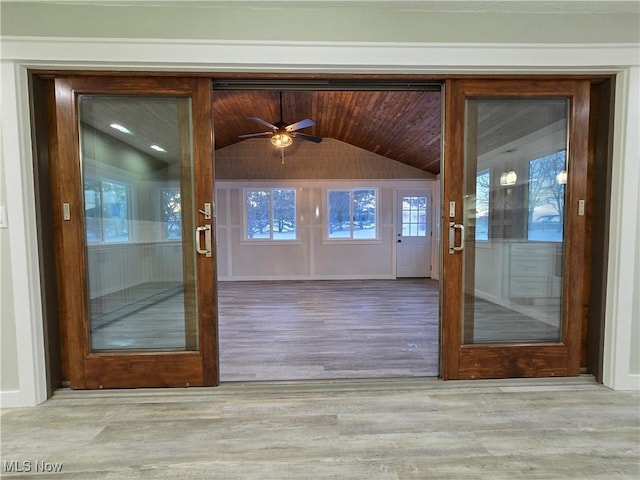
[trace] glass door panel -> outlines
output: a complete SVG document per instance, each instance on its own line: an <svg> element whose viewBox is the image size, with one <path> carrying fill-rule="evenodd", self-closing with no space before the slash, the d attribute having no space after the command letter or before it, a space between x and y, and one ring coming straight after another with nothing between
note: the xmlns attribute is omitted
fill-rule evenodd
<svg viewBox="0 0 640 480"><path fill-rule="evenodd" d="M216 295L213 228L213 156L211 84L207 78L123 76L80 76L55 78L56 161L52 163L56 229L56 251L59 274L59 298L63 348L71 387L80 389L154 387L212 386L218 383Z"/></svg>
<svg viewBox="0 0 640 480"><path fill-rule="evenodd" d="M93 352L123 350L198 350L196 261L191 232L194 224L194 199L191 115L191 99L183 97L80 95L78 101L81 163L83 181L89 311L90 347Z"/></svg>
<svg viewBox="0 0 640 480"><path fill-rule="evenodd" d="M442 339L442 376L446 379L461 379L577 375L580 370L580 352L582 325L585 315L583 286L586 278L586 213L589 117L589 85L587 81L567 79L504 80L500 79L461 79L448 81L445 130L446 144L443 172L444 228L443 242Z"/></svg>
<svg viewBox="0 0 640 480"><path fill-rule="evenodd" d="M562 337L562 296L564 253L564 217L569 101L564 98L517 99L474 98L466 100L465 151L463 223L467 232L464 238L463 261L463 344L499 343L560 342ZM513 128L497 129L495 125L504 125L508 118Z"/></svg>

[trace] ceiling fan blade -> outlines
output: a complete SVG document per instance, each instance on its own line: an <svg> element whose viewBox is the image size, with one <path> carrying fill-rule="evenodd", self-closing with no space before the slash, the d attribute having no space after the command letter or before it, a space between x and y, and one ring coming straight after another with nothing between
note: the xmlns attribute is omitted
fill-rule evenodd
<svg viewBox="0 0 640 480"><path fill-rule="evenodd" d="M249 119L254 121L275 131L279 130L278 129L278 127L257 117L246 117Z"/></svg>
<svg viewBox="0 0 640 480"><path fill-rule="evenodd" d="M307 134L299 132L295 132L290 135L295 138L299 138L310 141L316 143L321 143L323 139L324 138L314 136Z"/></svg>
<svg viewBox="0 0 640 480"><path fill-rule="evenodd" d="M263 132L259 133L249 134L240 135L239 138L247 138L263 136L272 135L274 134L271 132Z"/></svg>
<svg viewBox="0 0 640 480"><path fill-rule="evenodd" d="M314 121L310 119L306 119L299 121L290 125L286 126L285 129L287 132L291 132L305 128L310 127L315 125Z"/></svg>

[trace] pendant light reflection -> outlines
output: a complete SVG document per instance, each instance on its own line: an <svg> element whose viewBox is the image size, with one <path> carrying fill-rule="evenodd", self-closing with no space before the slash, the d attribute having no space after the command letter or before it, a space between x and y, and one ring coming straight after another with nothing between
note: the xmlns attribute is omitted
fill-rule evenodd
<svg viewBox="0 0 640 480"><path fill-rule="evenodd" d="M557 174L556 179L557 183L560 185L565 185L567 182L567 172L566 170L562 170Z"/></svg>
<svg viewBox="0 0 640 480"><path fill-rule="evenodd" d="M503 186L511 186L516 184L517 180L517 175L515 171L512 170L507 172L503 172L500 177L500 185Z"/></svg>

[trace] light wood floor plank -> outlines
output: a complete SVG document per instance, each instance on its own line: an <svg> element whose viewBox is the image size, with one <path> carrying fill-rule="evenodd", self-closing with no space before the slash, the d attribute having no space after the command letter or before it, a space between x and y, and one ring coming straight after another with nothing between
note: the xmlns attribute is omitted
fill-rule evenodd
<svg viewBox="0 0 640 480"><path fill-rule="evenodd" d="M77 480L205 479L216 480L331 480L543 480L637 480L640 475L640 425L639 392L612 391L588 377L571 378L473 381L399 380L288 382L240 384L228 383L216 388L59 391L42 406L2 410L1 477ZM36 472L35 462L57 464L59 473ZM17 473L27 465L33 468L30 473Z"/></svg>
<svg viewBox="0 0 640 480"><path fill-rule="evenodd" d="M329 379L434 376L438 375L438 282L430 279L405 279L399 280L236 282L220 282L219 287L219 324L221 381Z"/></svg>

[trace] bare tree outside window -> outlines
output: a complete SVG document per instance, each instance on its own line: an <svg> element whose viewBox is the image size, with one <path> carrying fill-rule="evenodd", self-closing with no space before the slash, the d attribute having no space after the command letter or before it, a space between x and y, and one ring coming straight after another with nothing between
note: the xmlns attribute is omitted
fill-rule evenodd
<svg viewBox="0 0 640 480"><path fill-rule="evenodd" d="M295 190L291 189L273 189L272 194L273 222L273 239L296 239L296 215Z"/></svg>
<svg viewBox="0 0 640 480"><path fill-rule="evenodd" d="M351 191L328 191L329 231L329 238L350 238L351 234Z"/></svg>
<svg viewBox="0 0 640 480"><path fill-rule="evenodd" d="M164 227L165 238L169 240L178 240L182 238L181 211L181 194L179 188L163 189L162 192L163 221Z"/></svg>
<svg viewBox="0 0 640 480"><path fill-rule="evenodd" d="M564 209L565 197L565 181L562 174L566 172L566 150L558 152L529 161L528 240L562 242L563 240Z"/></svg>
<svg viewBox="0 0 640 480"><path fill-rule="evenodd" d="M268 190L251 190L246 192L247 239L277 240L295 240L297 236L296 231L296 208L295 189L272 189Z"/></svg>
<svg viewBox="0 0 640 480"><path fill-rule="evenodd" d="M476 187L475 206L476 214L475 237L476 241L489 241L489 224L490 202L491 178L490 169L484 169L486 170L479 171L476 176Z"/></svg>
<svg viewBox="0 0 640 480"><path fill-rule="evenodd" d="M375 189L354 189L352 190L329 190L327 195L328 207L328 238L333 239L377 239L376 218L376 200L377 194Z"/></svg>

